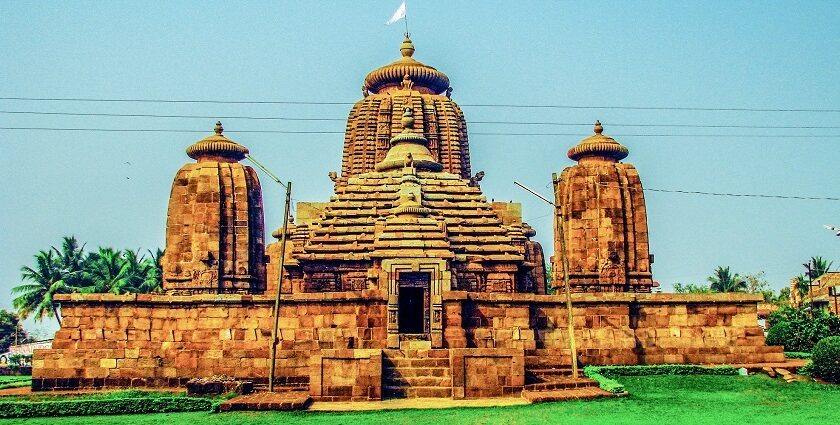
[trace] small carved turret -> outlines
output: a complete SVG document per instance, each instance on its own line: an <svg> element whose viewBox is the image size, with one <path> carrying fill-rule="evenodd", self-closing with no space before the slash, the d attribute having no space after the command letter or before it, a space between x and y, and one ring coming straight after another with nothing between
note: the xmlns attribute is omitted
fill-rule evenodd
<svg viewBox="0 0 840 425"><path fill-rule="evenodd" d="M261 189L255 170L238 162L248 153L248 149L224 136L221 122L217 122L214 134L191 145L186 153L197 162L184 165L178 172L172 186L168 210L165 253L161 261L163 270L163 287L166 292L180 294L207 293L260 293L265 289L264 230Z"/></svg>
<svg viewBox="0 0 840 425"><path fill-rule="evenodd" d="M607 291L650 292L654 284L651 272L651 256L649 252L645 201L638 172L632 164L618 162L628 156L628 149L609 136L604 135L600 121L596 121L593 134L568 151L569 158L578 161L576 165L566 168L559 177L554 179L555 191L555 202L563 213L558 219L564 222L570 282L574 291ZM555 234L554 282L563 282L561 257L559 234Z"/></svg>

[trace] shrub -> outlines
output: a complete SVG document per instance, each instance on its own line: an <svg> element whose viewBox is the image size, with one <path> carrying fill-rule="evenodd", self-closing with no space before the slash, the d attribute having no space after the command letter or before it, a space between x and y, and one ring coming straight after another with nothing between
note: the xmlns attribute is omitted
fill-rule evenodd
<svg viewBox="0 0 840 425"><path fill-rule="evenodd" d="M815 346L812 355L813 371L813 375L821 378L829 382L840 383L840 336L832 336L820 340Z"/></svg>
<svg viewBox="0 0 840 425"><path fill-rule="evenodd" d="M588 366L584 368L584 375L598 382L599 384L599 388L605 391L615 394L622 394L627 392L624 386L616 380L609 378L598 372L599 367Z"/></svg>
<svg viewBox="0 0 840 425"><path fill-rule="evenodd" d="M789 359L811 359L812 355L810 352L784 352L784 356ZM778 345L776 344L769 344L769 342L767 343L770 345Z"/></svg>
<svg viewBox="0 0 840 425"><path fill-rule="evenodd" d="M612 366L586 366L584 369L584 375L598 382L601 389L616 394L621 394L626 393L625 387L613 378L617 376L637 376L660 375L738 375L738 369L730 366L722 366L708 367L697 365L675 364L664 364L662 365L634 365L624 366L620 365Z"/></svg>
<svg viewBox="0 0 840 425"><path fill-rule="evenodd" d="M768 345L783 345L786 351L810 352L816 343L824 337L840 335L840 318L821 310L813 310L807 307L797 309L786 307L770 315L768 322L769 327L767 341Z"/></svg>
<svg viewBox="0 0 840 425"><path fill-rule="evenodd" d="M766 340L766 345L783 346L787 349L789 344L791 330L790 332L791 327L788 322L781 322L774 325L768 329Z"/></svg>
<svg viewBox="0 0 840 425"><path fill-rule="evenodd" d="M660 365L644 365L622 366L600 366L598 372L603 375L610 377L615 376L637 376L660 375L738 375L738 369L730 366L722 366L708 367L699 365L683 364L662 364Z"/></svg>
<svg viewBox="0 0 840 425"><path fill-rule="evenodd" d="M156 398L126 398L46 401L20 401L0 402L0 418L22 418L46 416L110 415L121 414L158 413L194 411L210 411L212 407L212 401L208 399L181 397L158 397Z"/></svg>
<svg viewBox="0 0 840 425"><path fill-rule="evenodd" d="M810 361L803 366L797 369L796 373L802 375L808 376L812 376L813 374L813 363L814 362Z"/></svg>

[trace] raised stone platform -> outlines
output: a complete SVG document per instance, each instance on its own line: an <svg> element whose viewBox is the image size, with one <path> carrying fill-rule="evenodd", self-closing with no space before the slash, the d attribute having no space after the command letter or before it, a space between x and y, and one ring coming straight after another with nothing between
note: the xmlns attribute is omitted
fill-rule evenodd
<svg viewBox="0 0 840 425"><path fill-rule="evenodd" d="M591 387L571 389L546 391L523 391L522 397L531 403L550 402L556 401L577 400L582 400L606 397L613 397L617 396L601 389L597 387Z"/></svg>
<svg viewBox="0 0 840 425"><path fill-rule="evenodd" d="M283 392L261 392L245 395L238 396L226 401L219 406L220 411L224 412L231 411L281 411L304 410L308 407L312 400L306 392L298 391L285 391Z"/></svg>
<svg viewBox="0 0 840 425"><path fill-rule="evenodd" d="M566 376L570 363L565 302L562 296L506 293L447 292L441 297L443 330L441 341L410 341L405 350L387 349L387 297L384 291L368 290L327 293L302 293L282 295L276 382L309 389L312 397L333 400L377 400L386 397L453 397L457 398L518 396L524 385L547 381L539 376ZM75 294L55 296L62 305L63 322L50 350L35 350L32 390L140 387L182 387L190 379L221 375L254 382L257 389L267 383L273 300L266 296L232 295L196 295L192 296ZM657 364L668 363L735 364L784 362L782 347L767 347L755 313L759 297L742 294L697 295L608 293L602 294L573 294L573 316L579 356L583 364Z"/></svg>

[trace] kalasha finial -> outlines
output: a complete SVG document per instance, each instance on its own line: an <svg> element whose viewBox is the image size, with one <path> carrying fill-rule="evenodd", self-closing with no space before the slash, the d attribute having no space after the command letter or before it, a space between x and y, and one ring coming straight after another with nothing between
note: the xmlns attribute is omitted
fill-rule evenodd
<svg viewBox="0 0 840 425"><path fill-rule="evenodd" d="M224 129L222 125L221 121L217 121L216 125L214 130L217 135L222 135Z"/></svg>
<svg viewBox="0 0 840 425"><path fill-rule="evenodd" d="M594 132L597 134L602 134L603 130L602 124L601 124L599 120L596 120L596 122L594 128Z"/></svg>
<svg viewBox="0 0 840 425"><path fill-rule="evenodd" d="M403 41L400 48L400 51L403 57L412 57L415 49L411 40L407 32Z"/></svg>
<svg viewBox="0 0 840 425"><path fill-rule="evenodd" d="M403 132L409 132L413 130L415 121L413 115L413 109L410 107L406 107L404 110L403 116L401 120L401 123L403 127Z"/></svg>

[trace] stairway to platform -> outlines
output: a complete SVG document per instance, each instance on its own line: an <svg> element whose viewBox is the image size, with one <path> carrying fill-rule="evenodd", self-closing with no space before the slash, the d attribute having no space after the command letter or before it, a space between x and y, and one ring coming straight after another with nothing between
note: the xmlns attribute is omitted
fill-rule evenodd
<svg viewBox="0 0 840 425"><path fill-rule="evenodd" d="M409 398L430 397L448 398L452 397L452 380L450 366L449 351L445 349L385 349L383 353L383 398ZM422 341L409 341L416 344Z"/></svg>

